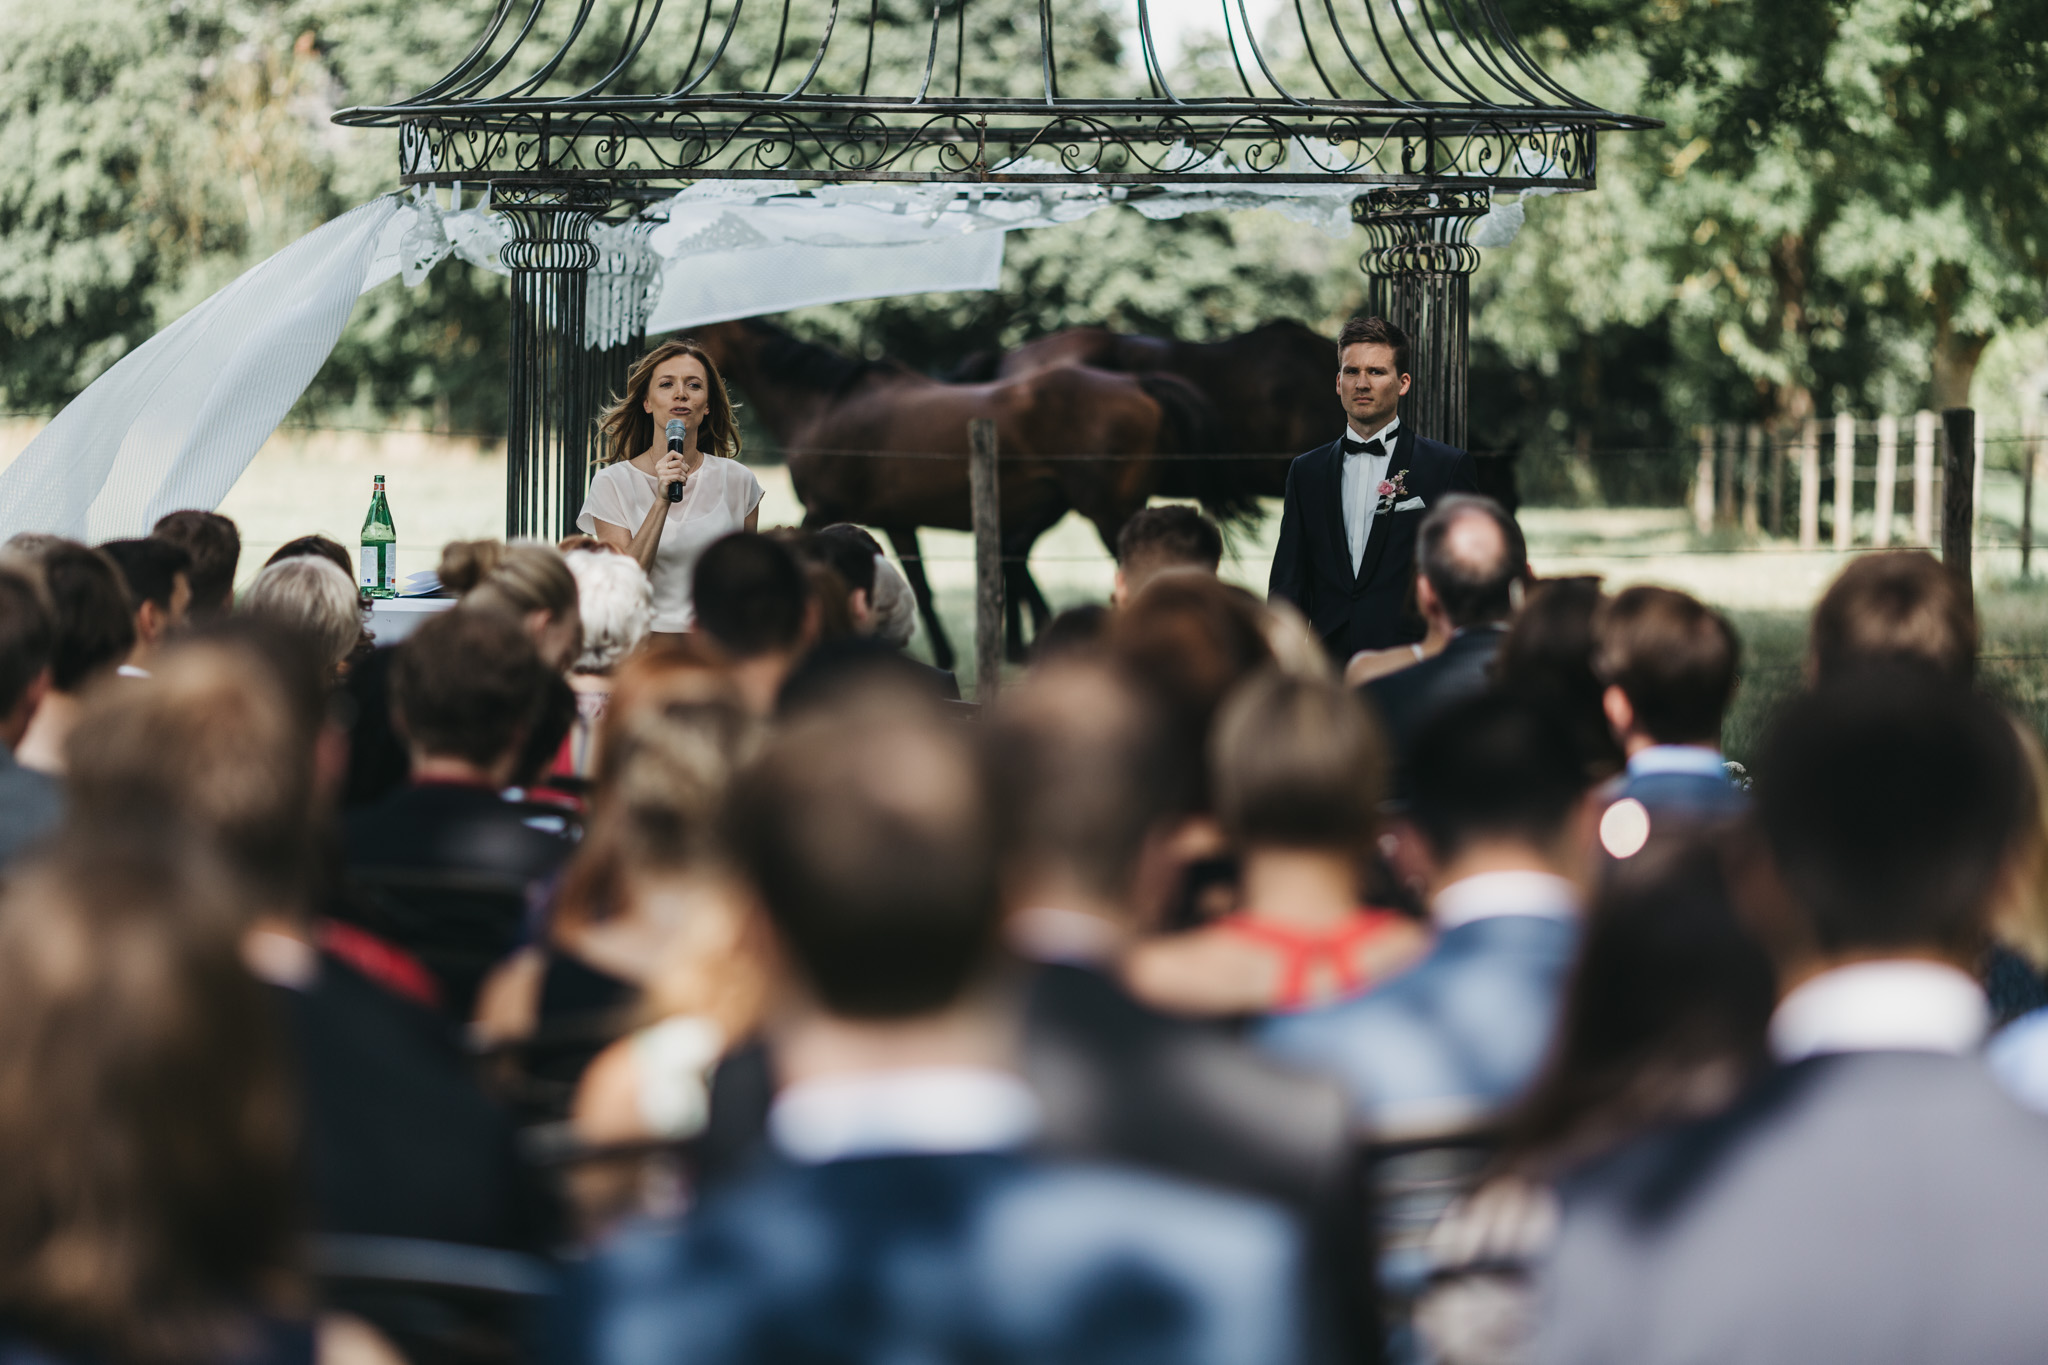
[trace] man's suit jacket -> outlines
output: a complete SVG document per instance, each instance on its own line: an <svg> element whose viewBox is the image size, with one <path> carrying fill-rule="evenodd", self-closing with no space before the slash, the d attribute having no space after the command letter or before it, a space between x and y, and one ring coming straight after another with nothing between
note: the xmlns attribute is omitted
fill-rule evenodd
<svg viewBox="0 0 2048 1365"><path fill-rule="evenodd" d="M1268 595L1286 598L1303 612L1333 658L1341 664L1357 651L1420 640L1424 628L1408 603L1417 529L1426 512L1448 492L1476 490L1476 465L1469 453L1416 435L1405 420L1398 431L1386 478L1405 474L1405 500L1420 496L1425 506L1407 511L1377 512L1372 519L1364 555L1356 573L1345 535L1341 490L1342 438L1295 458L1287 476L1280 533L1271 571Z"/></svg>
<svg viewBox="0 0 2048 1365"><path fill-rule="evenodd" d="M1978 1059L1928 1053L1873 1052L1814 1057L1769 1073L1726 1114L1641 1139L1588 1169L1564 1188L1565 1218L1541 1288L1545 1311L1535 1358L1553 1365L1692 1365L1807 1365L1820 1360L1892 1365L1945 1361L2014 1365L2048 1356L2048 1294L2042 1293L2042 1267L2048 1264L2048 1123L2001 1094Z"/></svg>
<svg viewBox="0 0 2048 1365"><path fill-rule="evenodd" d="M875 1365L903 1361L1046 1365L1064 1362L1293 1365L1305 1359L1302 1240L1293 1219L1274 1205L1132 1171L983 1152L855 1158L806 1167L772 1161L736 1182L708 1191L681 1226L642 1226L615 1239L571 1283L567 1358L578 1365Z"/></svg>
<svg viewBox="0 0 2048 1365"><path fill-rule="evenodd" d="M1360 690L1376 706L1396 755L1404 755L1422 726L1442 708L1483 692L1490 684L1489 670L1505 636L1505 626L1491 622L1459 630L1437 655L1371 681Z"/></svg>

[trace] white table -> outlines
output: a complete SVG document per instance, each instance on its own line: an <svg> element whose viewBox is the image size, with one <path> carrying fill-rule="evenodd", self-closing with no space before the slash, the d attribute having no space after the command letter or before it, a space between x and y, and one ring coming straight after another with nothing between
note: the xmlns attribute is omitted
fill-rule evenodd
<svg viewBox="0 0 2048 1365"><path fill-rule="evenodd" d="M408 636L431 615L456 606L457 598L406 598L373 599L367 630L379 646L395 644Z"/></svg>

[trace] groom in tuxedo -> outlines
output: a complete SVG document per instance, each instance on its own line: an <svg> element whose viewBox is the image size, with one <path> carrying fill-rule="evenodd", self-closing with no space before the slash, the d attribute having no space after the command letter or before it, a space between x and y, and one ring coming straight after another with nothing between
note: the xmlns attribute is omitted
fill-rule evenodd
<svg viewBox="0 0 2048 1365"><path fill-rule="evenodd" d="M1410 603L1417 531L1427 510L1452 491L1476 491L1475 463L1467 452L1419 436L1397 416L1398 399L1410 389L1407 334L1384 318L1368 317L1349 320L1340 334L1337 391L1347 415L1347 431L1336 441L1295 458L1288 474L1280 533L1271 571L1268 596L1287 599L1302 611L1340 668L1357 651L1419 641L1425 628Z"/></svg>

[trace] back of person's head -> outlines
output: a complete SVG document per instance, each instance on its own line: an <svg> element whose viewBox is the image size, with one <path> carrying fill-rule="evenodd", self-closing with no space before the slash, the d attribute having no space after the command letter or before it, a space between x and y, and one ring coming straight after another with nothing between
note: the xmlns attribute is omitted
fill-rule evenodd
<svg viewBox="0 0 2048 1365"><path fill-rule="evenodd" d="M607 550L578 550L569 551L563 558L575 580L582 624L582 651L572 667L575 673L608 674L645 641L653 619L651 584L636 560Z"/></svg>
<svg viewBox="0 0 2048 1365"><path fill-rule="evenodd" d="M1069 657L1035 669L1024 683L1003 695L986 724L984 739L993 772L1006 875L1016 892L1028 891L1033 877L1061 876L1110 906L1127 908L1146 841L1188 806L1198 758L1145 693L1107 665Z"/></svg>
<svg viewBox="0 0 2048 1365"><path fill-rule="evenodd" d="M1093 656L1103 648L1111 611L1099 603L1083 603L1060 610L1038 633L1032 642L1031 663L1034 668L1068 658Z"/></svg>
<svg viewBox="0 0 2048 1365"><path fill-rule="evenodd" d="M61 692L74 695L96 676L123 663L135 644L136 631L126 585L112 560L99 551L69 542L45 548L40 555L42 576L55 623L55 639L51 657L52 687Z"/></svg>
<svg viewBox="0 0 2048 1365"><path fill-rule="evenodd" d="M1110 656L1163 703L1194 754L1205 753L1215 713L1233 687L1273 660L1258 602L1248 594L1206 575L1170 574L1156 577L1110 618L1106 639Z"/></svg>
<svg viewBox="0 0 2048 1365"><path fill-rule="evenodd" d="M50 607L39 582L30 573L0 560L0 720L12 715L36 682L49 669L55 641L55 630Z"/></svg>
<svg viewBox="0 0 2048 1365"><path fill-rule="evenodd" d="M735 659L745 660L798 648L805 635L811 600L810 586L802 565L787 547L760 533L740 532L722 538L707 548L695 567L692 594L697 626Z"/></svg>
<svg viewBox="0 0 2048 1365"><path fill-rule="evenodd" d="M189 585L190 554L169 541L152 538L110 540L99 547L119 568L128 591L132 608L139 611L145 601L166 614L172 609L178 577L185 576Z"/></svg>
<svg viewBox="0 0 2048 1365"><path fill-rule="evenodd" d="M443 549L438 574L442 586L464 600L466 606L494 608L522 617L538 612L554 620L579 609L578 584L561 554L549 545L528 541L473 540L449 542Z"/></svg>
<svg viewBox="0 0 2048 1365"><path fill-rule="evenodd" d="M517 618L500 611L474 609L466 605L433 616L399 646L392 670L393 708L401 733L427 755L458 758L487 769L515 751L536 720L545 699L550 673Z"/></svg>
<svg viewBox="0 0 2048 1365"><path fill-rule="evenodd" d="M1211 748L1216 815L1235 845L1337 850L1362 856L1371 846L1385 783L1388 755L1378 726L1357 693L1333 681L1296 678L1274 670L1247 681L1221 708Z"/></svg>
<svg viewBox="0 0 2048 1365"><path fill-rule="evenodd" d="M348 658L362 635L362 612L358 590L350 578L322 556L301 556L271 563L261 570L244 595L238 609L246 615L304 635L330 670Z"/></svg>
<svg viewBox="0 0 2048 1365"><path fill-rule="evenodd" d="M1611 870L1585 920L1585 936L1563 1005L1558 1038L1547 1066L1509 1127L1504 1156L1544 1179L1652 1127L1718 1111L1764 1059L1767 1027L1776 1000L1773 964L1736 913L1726 851L1711 839L1661 839Z"/></svg>
<svg viewBox="0 0 2048 1365"><path fill-rule="evenodd" d="M265 560L265 568L296 558L315 557L331 563L354 582L355 566L346 547L325 535L315 533L298 537L283 543Z"/></svg>
<svg viewBox="0 0 2048 1365"><path fill-rule="evenodd" d="M1723 718L1734 692L1740 655L1739 640L1725 617L1687 594L1662 587L1640 586L1627 589L1602 605L1595 618L1595 673L1605 685L1619 687L1628 700L1638 729L1658 744L1719 744Z"/></svg>
<svg viewBox="0 0 2048 1365"><path fill-rule="evenodd" d="M1776 720L1756 763L1756 812L1780 878L1809 922L1818 951L1829 956L1936 948L1954 954L1974 954L1981 948L1992 902L2027 821L2036 814L2032 782L2008 721L1986 700L1922 666L1870 667L1833 678L1787 704Z"/></svg>
<svg viewBox="0 0 2048 1365"><path fill-rule="evenodd" d="M1605 599L1597 576L1544 579L1532 584L1503 639L1493 666L1493 680L1500 689L1528 698L1550 709L1564 728L1591 778L1599 779L1620 770L1624 758L1603 709L1604 686L1594 669L1594 620Z"/></svg>
<svg viewBox="0 0 2048 1365"><path fill-rule="evenodd" d="M899 1019L934 1013L959 999L991 958L998 919L997 860L982 772L963 728L936 720L922 701L877 699L789 726L734 780L722 833L739 869L753 885L797 975L825 1012L846 1018Z"/></svg>
<svg viewBox="0 0 2048 1365"><path fill-rule="evenodd" d="M4 549L10 553L26 560L38 562L49 551L57 547L74 545L78 543L67 538L49 533L27 532L18 532L5 542Z"/></svg>
<svg viewBox="0 0 2048 1365"><path fill-rule="evenodd" d="M810 538L811 553L834 569L845 582L849 590L867 593L872 608L876 577L875 566L880 549L871 535L861 527L847 523L836 523L813 533Z"/></svg>
<svg viewBox="0 0 2048 1365"><path fill-rule="evenodd" d="M297 910L309 891L315 793L315 748L322 717L322 665L301 634L268 633L260 626L229 627L173 647L155 659L148 685L110 685L93 689L66 745L67 781L74 821L83 829L181 820L210 840L228 864L273 911Z"/></svg>
<svg viewBox="0 0 2048 1365"><path fill-rule="evenodd" d="M1116 559L1130 591L1135 592L1157 572L1174 568L1186 568L1215 574L1224 551L1221 534L1216 524L1194 507L1176 504L1145 508L1126 521L1117 538Z"/></svg>
<svg viewBox="0 0 2048 1365"><path fill-rule="evenodd" d="M1451 494L1427 514L1417 534L1417 566L1454 627L1461 628L1508 619L1514 609L1514 585L1524 580L1528 571L1525 539L1515 519L1492 499L1472 494Z"/></svg>
<svg viewBox="0 0 2048 1365"><path fill-rule="evenodd" d="M190 616L201 620L220 615L229 607L242 544L234 521L218 513L200 510L180 510L164 515L152 529L150 537L176 545L190 556L189 580L191 587Z"/></svg>
<svg viewBox="0 0 2048 1365"><path fill-rule="evenodd" d="M1418 733L1410 757L1410 815L1440 861L1454 858L1475 844L1503 841L1548 854L1565 834L1578 802L1590 784L1577 752L1549 707L1508 693L1490 692L1453 704L1433 716Z"/></svg>
<svg viewBox="0 0 2048 1365"><path fill-rule="evenodd" d="M1928 665L1955 681L1967 683L1974 674L1978 643L1978 627L1972 594L1966 585L1929 553L1919 550L1900 550L1857 557L1836 579L1813 610L1809 644L1812 676L1823 681L1862 664L1913 661Z"/></svg>
<svg viewBox="0 0 2048 1365"><path fill-rule="evenodd" d="M252 1313L290 1311L297 1200L293 1113L273 1003L240 959L238 893L228 876L166 838L137 848L137 830L74 830L48 858L13 872L0 904L0 1134L0 1309L10 1334L62 1359L185 1365L228 1357Z"/></svg>

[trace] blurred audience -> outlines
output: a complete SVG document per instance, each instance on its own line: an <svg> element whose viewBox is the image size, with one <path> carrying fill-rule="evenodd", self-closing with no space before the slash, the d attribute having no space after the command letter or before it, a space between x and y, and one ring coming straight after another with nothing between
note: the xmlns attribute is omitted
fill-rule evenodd
<svg viewBox="0 0 2048 1365"><path fill-rule="evenodd" d="M0 872L57 826L63 810L63 788L53 776L16 762L14 754L50 687L55 630L50 608L33 573L9 558L0 558Z"/></svg>
<svg viewBox="0 0 2048 1365"><path fill-rule="evenodd" d="M190 600L189 553L168 541L147 538L109 541L99 547L120 570L134 620L135 642L119 671L125 676L146 677L149 660L170 635L184 625Z"/></svg>
<svg viewBox="0 0 2048 1365"><path fill-rule="evenodd" d="M1840 676L1846 670L1876 662L1912 662L1929 666L1958 683L1967 684L1974 675L1978 645L1978 627L1971 592L1927 551L1902 550L1858 556L1841 572L1813 610L1808 641L1809 679L1822 683Z"/></svg>
<svg viewBox="0 0 2048 1365"><path fill-rule="evenodd" d="M994 831L979 769L960 732L883 707L790 728L737 782L726 811L726 835L791 967L790 1002L775 1039L782 1082L768 1123L776 1159L753 1175L709 1192L683 1225L624 1232L582 1276L575 1356L593 1362L712 1357L727 1361L782 1361L821 1353L846 1359L1292 1361L1305 1358L1301 1237L1287 1215L1266 1204L1115 1168L1067 1165L1024 1154L1039 1129L1039 1101L1010 1068L1002 1009L988 982L1000 907Z"/></svg>
<svg viewBox="0 0 2048 1365"><path fill-rule="evenodd" d="M238 610L254 618L269 621L298 632L310 641L331 678L340 681L363 633L363 611L355 583L321 556L302 556L276 561L262 569L238 603Z"/></svg>
<svg viewBox="0 0 2048 1365"><path fill-rule="evenodd" d="M1605 713L1605 687L1594 670L1596 641L1593 624L1606 597L1596 576L1539 580L1530 585L1496 656L1492 670L1495 687L1549 710L1579 757L1590 785L1620 775L1626 760Z"/></svg>
<svg viewBox="0 0 2048 1365"><path fill-rule="evenodd" d="M572 665L568 679L576 699L576 720L556 764L556 771L587 781L594 767L596 738L611 691L614 671L646 642L653 617L652 587L637 562L594 541L595 547L565 551L565 562L575 579L583 635L581 652Z"/></svg>
<svg viewBox="0 0 2048 1365"><path fill-rule="evenodd" d="M1222 536L1216 524L1194 507L1178 504L1147 507L1130 517L1119 532L1115 549L1116 568L1110 600L1112 607L1122 607L1160 573L1182 569L1213 576L1218 572L1223 550Z"/></svg>
<svg viewBox="0 0 2048 1365"><path fill-rule="evenodd" d="M64 773L66 743L77 720L84 692L99 679L114 675L130 654L136 639L134 617L120 572L107 555L69 541L55 540L31 552L51 609L54 629L50 660L50 683L15 749L15 759L24 766L59 777ZM9 544L18 547L21 536Z"/></svg>
<svg viewBox="0 0 2048 1365"><path fill-rule="evenodd" d="M693 576L694 629L709 638L730 662L731 675L750 711L764 718L773 714L784 682L820 632L819 610L803 567L791 549L763 534L740 531L717 540L698 559Z"/></svg>
<svg viewBox="0 0 2048 1365"><path fill-rule="evenodd" d="M1367 860L1374 850L1386 764L1384 740L1362 702L1335 682L1309 682L1274 672L1251 679L1234 692L1218 720L1211 751L1217 817L1239 860L1242 909L1194 932L1152 939L1131 956L1127 975L1137 995L1156 1007L1183 1014L1233 1017L1290 1011L1357 994L1414 961L1427 940L1404 915L1362 905Z"/></svg>
<svg viewBox="0 0 2048 1365"><path fill-rule="evenodd" d="M355 581L355 566L347 548L330 537L315 533L294 538L279 545L265 561L265 568L293 559L310 557L322 559L332 564L351 580Z"/></svg>
<svg viewBox="0 0 2048 1365"><path fill-rule="evenodd" d="M946 700L960 700L956 675L907 657L899 645L876 634L872 595L888 564L873 537L860 527L839 523L815 533L795 533L785 543L802 559L811 578L814 601L824 596L842 600L821 602L820 622L845 618L846 631L827 625L785 680L778 697L778 708L786 715L826 703L846 688L862 686L877 677L900 679Z"/></svg>
<svg viewBox="0 0 2048 1365"><path fill-rule="evenodd" d="M2048 1126L1999 1092L1977 1056L1990 1016L1972 971L2036 798L2008 722L1987 703L1927 670L1864 670L1829 682L1784 707L1757 761L1757 822L1768 858L1755 872L1750 909L1785 988L1768 1028L1775 1067L1725 1114L1642 1137L1595 1163L1567 1185L1557 1247L1546 1268L1537 1359L1814 1361L2031 1360L2048 1328L2048 1303L2035 1290L2032 1268L2048 1249Z"/></svg>
<svg viewBox="0 0 2048 1365"><path fill-rule="evenodd" d="M241 539L234 521L214 511L182 510L166 514L155 523L150 535L184 550L189 558L190 601L186 614L195 623L205 623L225 615L232 605L234 582L241 551Z"/></svg>

